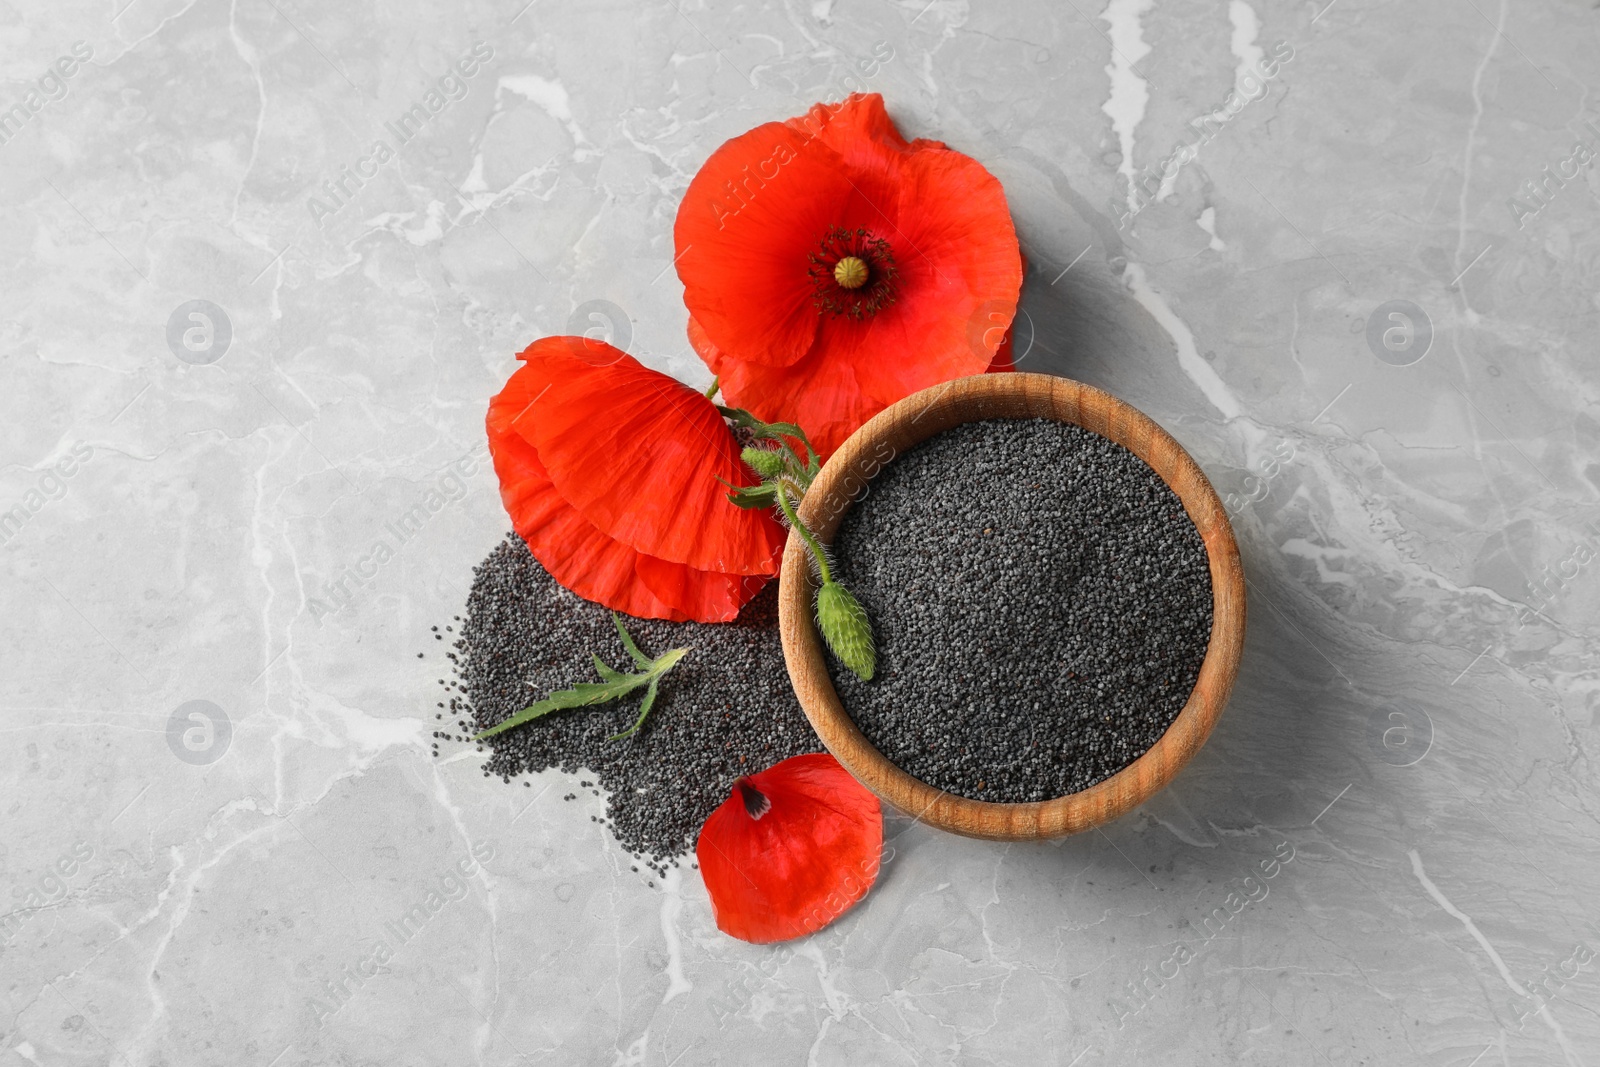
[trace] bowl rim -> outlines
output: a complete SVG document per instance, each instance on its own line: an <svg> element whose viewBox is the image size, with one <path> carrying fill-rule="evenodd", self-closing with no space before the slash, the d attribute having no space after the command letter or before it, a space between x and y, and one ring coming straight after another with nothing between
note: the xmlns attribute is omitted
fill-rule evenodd
<svg viewBox="0 0 1600 1067"><path fill-rule="evenodd" d="M1084 790L1046 801L1015 803L973 800L931 786L892 763L868 741L843 707L827 670L826 654L814 623L815 584L808 554L799 533L790 531L782 560L779 597L780 628L787 669L801 707L825 746L855 778L886 803L918 820L959 835L995 840L1049 838L1089 830L1122 815L1164 787L1204 744L1228 700L1240 663L1246 617L1244 576L1235 537L1221 500L1193 458L1155 421L1114 395L1070 379L1038 373L1011 372L963 377L919 391L890 406L857 429L823 466L801 504L799 518L825 543L831 542L840 521L882 468L903 450L961 423L998 418L1045 417L1078 425L1121 443L1148 464L1177 495L1206 544L1213 594L1213 626L1198 678L1184 706L1157 742L1123 769Z"/></svg>

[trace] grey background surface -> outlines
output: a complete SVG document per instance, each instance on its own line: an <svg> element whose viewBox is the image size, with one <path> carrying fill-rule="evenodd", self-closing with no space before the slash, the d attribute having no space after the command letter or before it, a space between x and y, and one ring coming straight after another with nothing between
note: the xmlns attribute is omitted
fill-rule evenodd
<svg viewBox="0 0 1600 1067"><path fill-rule="evenodd" d="M3 726L0 745L0 1064L1212 1064L1600 1064L1595 617L1600 591L1600 249L1597 12L1585 3L1173 0L710 3L673 0L311 4L301 0L0 4L0 127ZM429 757L444 651L428 630L459 612L474 565L508 527L482 449L484 405L534 336L597 329L687 383L710 379L687 345L670 226L688 178L723 139L856 88L881 91L905 134L935 137L979 158L1004 181L1031 268L1018 327L1022 364L1109 388L1170 428L1229 498L1250 582L1252 623L1237 694L1208 746L1165 793L1104 830L1044 846L985 845L891 818L892 857L868 902L818 936L782 949L750 947L717 934L697 875L648 889L560 775L504 786L459 748ZM404 145L389 128L475 46L488 55ZM388 930L433 890L444 902L409 941ZM432 492L444 499L413 530L396 524ZM1245 74L1287 48L1270 80Z"/></svg>

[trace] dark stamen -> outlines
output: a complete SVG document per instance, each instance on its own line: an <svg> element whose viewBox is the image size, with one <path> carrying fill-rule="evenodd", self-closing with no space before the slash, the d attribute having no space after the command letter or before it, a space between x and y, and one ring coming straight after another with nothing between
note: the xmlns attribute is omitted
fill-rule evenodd
<svg viewBox="0 0 1600 1067"><path fill-rule="evenodd" d="M857 320L875 315L881 309L895 302L897 266L889 243L864 228L831 227L820 242L818 251L809 254L808 276L812 279L814 288L813 302L820 312L848 316ZM841 276L839 264L847 261L846 268Z"/></svg>

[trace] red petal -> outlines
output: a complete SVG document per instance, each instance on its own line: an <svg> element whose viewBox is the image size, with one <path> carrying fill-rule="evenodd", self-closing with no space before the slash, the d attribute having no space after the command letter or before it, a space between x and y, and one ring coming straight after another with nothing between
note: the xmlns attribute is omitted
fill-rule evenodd
<svg viewBox="0 0 1600 1067"><path fill-rule="evenodd" d="M538 398L543 387L532 388L538 379L523 366L491 402L486 422L490 449L503 500L517 533L526 541L536 558L563 586L582 597L636 617L713 622L730 621L763 584L762 579L705 571L646 555L609 537L589 522L559 494L533 445L514 424Z"/></svg>
<svg viewBox="0 0 1600 1067"><path fill-rule="evenodd" d="M833 154L780 123L768 123L722 145L704 164L686 191L674 224L677 269L685 287L685 302L720 335L738 338L745 358L781 365L794 361L811 347L818 319L811 302L812 282L807 273L808 255L831 224L834 204L850 196L850 185Z"/></svg>
<svg viewBox="0 0 1600 1067"><path fill-rule="evenodd" d="M696 854L720 930L745 941L765 943L796 938L825 927L864 896L877 877L882 846L882 812L878 801L829 754L793 757L741 781L765 796L771 807L758 818L752 818L739 786L707 819L697 840Z"/></svg>
<svg viewBox="0 0 1600 1067"><path fill-rule="evenodd" d="M716 376L720 376L728 367L731 362L723 351L714 344L698 321L691 316L687 324L687 335L692 347Z"/></svg>
<svg viewBox="0 0 1600 1067"><path fill-rule="evenodd" d="M740 509L729 502L725 483L740 485L754 480L740 460L740 448L710 399L603 343L578 338L544 338L520 354L540 399L517 422L525 437L534 444L558 492L600 531L652 557L702 570L741 575L772 575L784 543L784 532L769 512Z"/></svg>
<svg viewBox="0 0 1600 1067"><path fill-rule="evenodd" d="M1017 371L1014 352L1015 319L1013 317L1004 334L992 360L985 373L1003 373ZM1021 263L1023 276L1027 274L1026 258L1022 257ZM1028 350L1024 351L1025 358Z"/></svg>
<svg viewBox="0 0 1600 1067"><path fill-rule="evenodd" d="M691 319L690 340L719 375L726 404L747 409L764 421L791 421L800 425L825 460L856 428L889 405L921 389L955 378L983 372L989 364L988 356L975 360L970 350L956 358L933 358L905 361L867 373L858 373L858 365L814 353L789 368L776 368L731 359L713 346L701 349Z"/></svg>
<svg viewBox="0 0 1600 1067"><path fill-rule="evenodd" d="M888 115L880 93L862 94L854 93L842 102L815 104L806 115L788 120L785 124L808 137L813 137L840 155L846 166L864 170L893 168L897 154L913 148L930 147L945 148L941 142L922 140L906 142Z"/></svg>
<svg viewBox="0 0 1600 1067"><path fill-rule="evenodd" d="M988 368L984 373L999 373L1014 372L1016 369L1013 352L1013 329L1008 329Z"/></svg>
<svg viewBox="0 0 1600 1067"><path fill-rule="evenodd" d="M833 451L864 420L917 389L988 369L1015 314L1023 274L1020 251L1001 185L980 163L935 141L903 139L884 112L881 96L853 96L839 106L819 105L802 118L760 127L720 148L693 181L677 217L676 240L693 345L722 381L728 401L770 421L797 421L824 453ZM856 319L819 312L813 307L807 258L831 226L862 227L890 242L897 266L895 301L868 318ZM761 162L788 154L794 157L763 171Z"/></svg>

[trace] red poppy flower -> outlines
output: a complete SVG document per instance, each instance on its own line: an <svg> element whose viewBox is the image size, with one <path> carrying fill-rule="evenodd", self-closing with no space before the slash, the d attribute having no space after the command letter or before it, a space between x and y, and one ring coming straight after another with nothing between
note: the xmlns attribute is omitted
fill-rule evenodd
<svg viewBox="0 0 1600 1067"><path fill-rule="evenodd" d="M766 943L799 937L825 927L863 897L877 877L882 843L882 812L877 798L857 782L831 755L816 754L793 757L759 773L736 780L730 797L708 817L697 840L696 855L720 930L749 942Z"/></svg>
<svg viewBox="0 0 1600 1067"><path fill-rule="evenodd" d="M515 528L550 574L575 594L634 616L712 622L729 621L777 569L785 532L768 513L735 508L718 478L737 485L748 479L737 442L715 406L706 397L601 342L585 338L555 337L538 340L517 356L523 363L490 404L487 419L489 444L504 503Z"/></svg>
<svg viewBox="0 0 1600 1067"><path fill-rule="evenodd" d="M1007 373L1016 371L1014 359L1013 336L1012 330L1007 329L995 355L985 373Z"/></svg>
<svg viewBox="0 0 1600 1067"><path fill-rule="evenodd" d="M720 146L691 181L675 224L676 260L690 314L690 341L721 380L726 400L768 421L797 421L825 455L875 412L921 388L988 369L1015 312L1023 272L1018 243L1000 183L978 162L935 141L903 139L885 112L881 96L855 94L838 105L817 105L804 117L765 124Z"/></svg>

